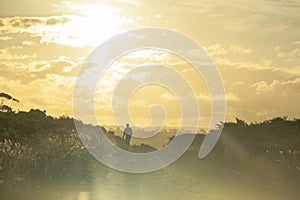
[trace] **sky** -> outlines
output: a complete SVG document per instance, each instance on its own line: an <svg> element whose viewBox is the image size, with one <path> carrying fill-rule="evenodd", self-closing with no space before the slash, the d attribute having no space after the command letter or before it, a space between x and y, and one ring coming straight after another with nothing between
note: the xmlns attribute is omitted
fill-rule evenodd
<svg viewBox="0 0 300 200"><path fill-rule="evenodd" d="M73 116L72 99L75 82L80 68L90 53L105 40L119 33L140 28L154 27L173 30L181 33L194 40L205 49L219 70L225 87L227 104L226 121L232 121L237 117L250 122L260 121L279 116L299 117L300 83L300 1L294 0L188 0L182 1L172 0L131 0L105 1L83 0L73 1L1 0L0 5L0 92L8 93L21 101L20 110L28 110L32 108L46 110L49 115L58 116L66 115ZM169 53L156 51L145 51L132 53L116 61L105 74L102 85L95 92L96 101L95 105L97 114L104 124L114 124L110 98L120 78L140 64L164 64L177 70L194 88L201 112L200 121L208 124L211 108L211 98L202 78L194 73L190 64ZM153 85L145 87L133 94L129 102L128 108L136 125L143 126L150 123L149 110L153 105L162 104L167 114L167 124L176 125L180 116L180 108L176 99L170 90ZM172 79L172 77L161 75L161 78ZM87 115L85 121L90 122Z"/></svg>

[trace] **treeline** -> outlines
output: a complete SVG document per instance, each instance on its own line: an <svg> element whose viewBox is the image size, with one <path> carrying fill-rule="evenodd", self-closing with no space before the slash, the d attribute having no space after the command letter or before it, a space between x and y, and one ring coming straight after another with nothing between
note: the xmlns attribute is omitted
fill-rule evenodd
<svg viewBox="0 0 300 200"><path fill-rule="evenodd" d="M87 178L100 167L104 167L91 156L82 144L78 136L74 123L74 119L64 116L57 118L47 116L45 111L35 110L31 110L28 112L0 112L0 181L7 183L35 178L41 178L50 180L65 177L73 178L76 173L78 179ZM290 120L285 117L279 117L259 123L248 123L239 119L231 123L225 123L221 137L217 144L208 158L218 160L226 159L226 161L244 163L245 165L254 160L267 160L271 163L285 168L289 170L300 171L300 119L294 119ZM112 142L122 148L125 148L122 138L100 126L84 125L96 130L101 128ZM203 140L204 136L200 134L196 136L193 144L186 154L193 155L192 159L196 159L196 155ZM145 152L154 151L155 149L148 145L132 145L129 150L135 152Z"/></svg>
<svg viewBox="0 0 300 200"><path fill-rule="evenodd" d="M77 179L88 178L92 171L99 167L99 163L90 155L83 145L76 131L74 119L66 116L55 118L46 115L46 111L35 110L33 109L28 112L0 112L0 186L2 181L8 183L36 178L39 179L60 179L66 177L73 179ZM125 149L126 147L121 137L114 135L112 131L107 131L104 127L89 125L84 125L88 128L96 132L102 129L108 138L115 144ZM155 149L148 145L143 144L141 145L132 145L129 150L135 152L145 152L154 151Z"/></svg>
<svg viewBox="0 0 300 200"><path fill-rule="evenodd" d="M252 162L263 161L269 164L279 166L292 171L300 172L300 119L289 119L286 117L278 117L258 123L247 123L246 121L236 118L236 122L228 122L224 124L222 133L210 156L216 159L224 159L231 162L238 162L241 164L247 165ZM199 151L200 144L203 142L204 136L200 135L195 140L191 149Z"/></svg>

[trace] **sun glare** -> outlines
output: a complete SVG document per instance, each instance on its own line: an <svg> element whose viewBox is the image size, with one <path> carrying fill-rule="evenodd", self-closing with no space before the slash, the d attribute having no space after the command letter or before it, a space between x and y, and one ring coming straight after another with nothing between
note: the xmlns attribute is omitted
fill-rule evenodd
<svg viewBox="0 0 300 200"><path fill-rule="evenodd" d="M74 9L78 11L81 16L72 17L74 18L70 24L71 34L70 34L73 45L78 46L97 46L106 39L117 33L121 31L120 27L123 23L122 19L116 16L118 9L113 8L106 5L100 4L98 5L89 5L85 6L77 5L72 5L69 9Z"/></svg>
<svg viewBox="0 0 300 200"><path fill-rule="evenodd" d="M29 33L30 32L37 35L41 37L41 43L53 43L75 47L87 47L85 46L95 47L97 46L110 37L122 31L121 27L124 23L124 20L120 17L117 16L118 10L109 6L103 4L85 5L70 4L66 4L67 9L76 14L71 15L64 15L63 18L69 19L64 23L58 23L54 25L48 26L50 25L39 24L35 26L30 27Z"/></svg>

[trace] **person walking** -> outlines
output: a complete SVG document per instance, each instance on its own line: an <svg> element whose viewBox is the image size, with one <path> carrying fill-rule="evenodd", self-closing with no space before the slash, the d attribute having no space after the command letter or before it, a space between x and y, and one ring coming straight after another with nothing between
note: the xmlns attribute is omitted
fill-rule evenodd
<svg viewBox="0 0 300 200"><path fill-rule="evenodd" d="M123 136L123 140L125 136L125 143L128 147L130 144L131 137L133 133L132 129L129 125L127 122L126 127L124 130Z"/></svg>

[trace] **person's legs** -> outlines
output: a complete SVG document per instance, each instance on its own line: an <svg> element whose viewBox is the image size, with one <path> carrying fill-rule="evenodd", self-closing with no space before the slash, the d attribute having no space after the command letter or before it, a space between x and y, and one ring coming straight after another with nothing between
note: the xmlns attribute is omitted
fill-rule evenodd
<svg viewBox="0 0 300 200"><path fill-rule="evenodd" d="M128 145L129 147L130 143L131 137L130 135L126 135L125 141L126 139L126 145Z"/></svg>
<svg viewBox="0 0 300 200"><path fill-rule="evenodd" d="M128 145L129 145L129 142L128 135L126 135L125 140L125 144Z"/></svg>
<svg viewBox="0 0 300 200"><path fill-rule="evenodd" d="M131 135L128 135L128 145L130 145Z"/></svg>

